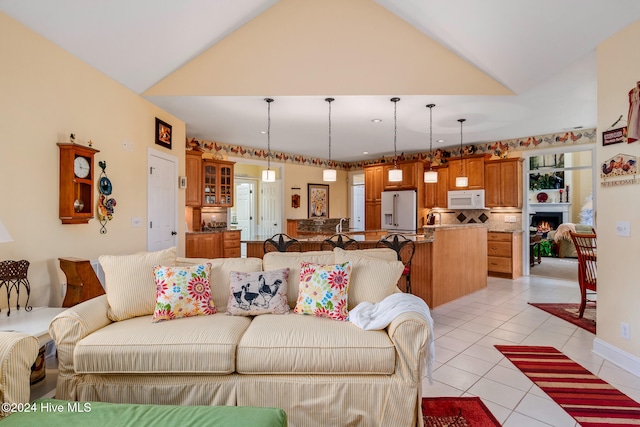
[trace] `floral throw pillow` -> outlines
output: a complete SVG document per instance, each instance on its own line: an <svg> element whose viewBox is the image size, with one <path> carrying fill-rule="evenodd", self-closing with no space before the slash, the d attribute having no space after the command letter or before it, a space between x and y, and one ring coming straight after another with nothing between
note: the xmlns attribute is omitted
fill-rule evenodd
<svg viewBox="0 0 640 427"><path fill-rule="evenodd" d="M299 293L295 308L293 313L310 315L344 321L348 320L348 289L352 266L350 262L339 264L324 265L302 262L300 269Z"/></svg>
<svg viewBox="0 0 640 427"><path fill-rule="evenodd" d="M156 285L156 305L153 315L152 322L156 323L162 321L186 317L215 314L217 309L211 295L209 276L211 267L211 263L185 267L177 267L155 266L153 271Z"/></svg>
<svg viewBox="0 0 640 427"><path fill-rule="evenodd" d="M271 271L249 272L230 271L230 289L229 300L227 306L227 314L245 316L265 314L269 313L276 314L285 314L289 312L290 308L287 302L287 284L289 273L288 267Z"/></svg>

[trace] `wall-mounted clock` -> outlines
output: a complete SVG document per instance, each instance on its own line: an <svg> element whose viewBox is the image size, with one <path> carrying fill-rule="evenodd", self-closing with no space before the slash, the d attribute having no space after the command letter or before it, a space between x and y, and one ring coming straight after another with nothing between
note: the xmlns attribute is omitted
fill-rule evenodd
<svg viewBox="0 0 640 427"><path fill-rule="evenodd" d="M59 162L60 166L59 185L60 190L59 199L59 216L63 224L76 224L87 223L94 215L94 156L99 150L73 143L58 143L60 154Z"/></svg>

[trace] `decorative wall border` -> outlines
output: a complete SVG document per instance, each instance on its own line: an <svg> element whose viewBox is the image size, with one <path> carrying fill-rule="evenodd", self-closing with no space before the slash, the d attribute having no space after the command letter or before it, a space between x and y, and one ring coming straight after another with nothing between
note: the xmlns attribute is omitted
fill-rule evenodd
<svg viewBox="0 0 640 427"><path fill-rule="evenodd" d="M508 157L510 151L524 151L563 146L586 144L592 144L596 142L596 129L594 128L513 139L464 146L463 150L465 155L476 154L489 154L500 159ZM393 157L389 157L353 162L344 162L334 161L278 151L271 151L271 161L283 163L289 163L326 168L330 166L341 170L357 170L371 164L393 162ZM267 160L267 150L191 138L186 138L186 150L196 150L220 155L252 159ZM460 148L453 148L447 149L438 149L433 151L434 165L446 163L449 157L460 157ZM427 151L406 154L402 153L398 156L398 160L427 160L431 159L431 153Z"/></svg>

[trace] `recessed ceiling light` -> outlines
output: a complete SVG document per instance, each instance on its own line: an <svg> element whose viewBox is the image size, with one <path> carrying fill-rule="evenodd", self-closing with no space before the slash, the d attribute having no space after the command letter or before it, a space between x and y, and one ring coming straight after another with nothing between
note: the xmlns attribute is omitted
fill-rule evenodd
<svg viewBox="0 0 640 427"><path fill-rule="evenodd" d="M374 123L379 123L383 120L381 119L372 119L371 121Z"/></svg>
<svg viewBox="0 0 640 427"><path fill-rule="evenodd" d="M361 154L366 155L370 153L367 151L363 151L363 153Z"/></svg>
<svg viewBox="0 0 640 427"><path fill-rule="evenodd" d="M435 142L440 143L442 143L446 141L444 139L440 139Z"/></svg>
<svg viewBox="0 0 640 427"><path fill-rule="evenodd" d="M262 134L266 134L268 132L264 131L261 131L258 133Z"/></svg>

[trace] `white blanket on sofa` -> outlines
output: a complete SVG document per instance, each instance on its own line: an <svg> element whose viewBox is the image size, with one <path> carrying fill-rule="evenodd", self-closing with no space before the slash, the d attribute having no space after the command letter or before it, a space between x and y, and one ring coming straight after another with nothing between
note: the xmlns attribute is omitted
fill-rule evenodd
<svg viewBox="0 0 640 427"><path fill-rule="evenodd" d="M425 319L429 327L429 340L428 344L429 352L428 357L423 358L424 367L423 371L426 371L431 384L432 381L432 365L435 358L435 347L433 331L433 320L430 314L430 310L425 301L415 295L404 293L394 293L378 303L362 302L349 311L349 318L350 322L364 330L376 330L383 329L388 326L395 317L406 312L416 312L422 315Z"/></svg>

